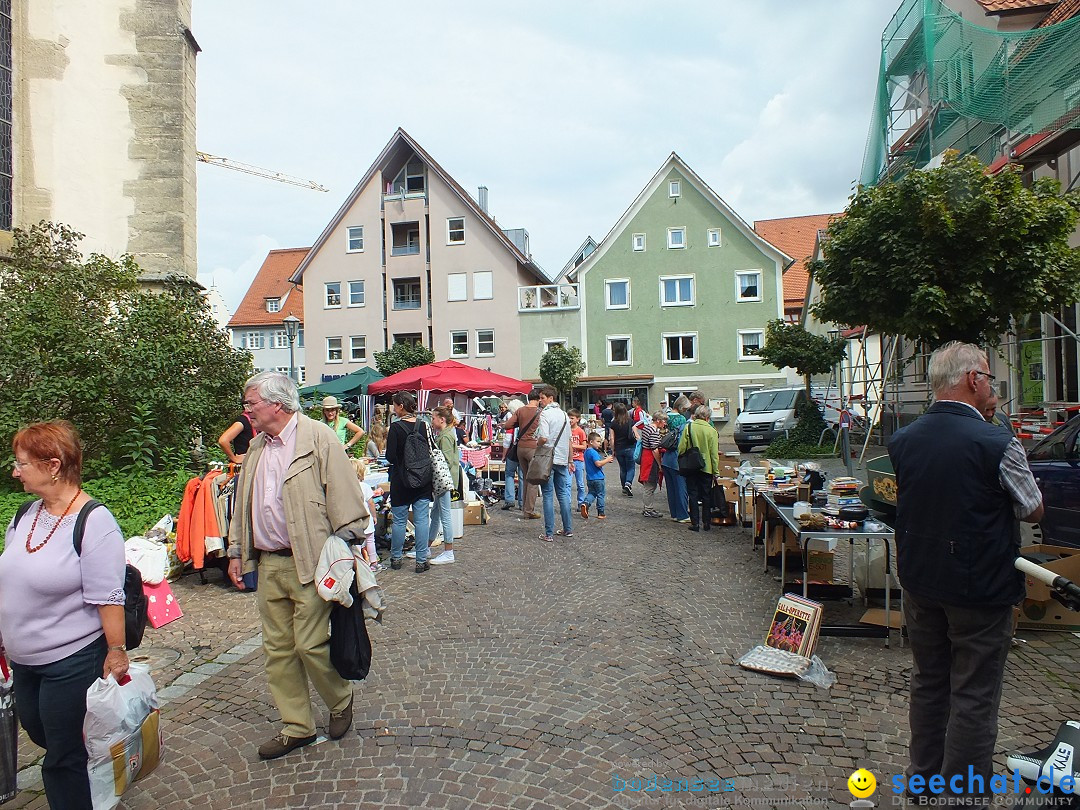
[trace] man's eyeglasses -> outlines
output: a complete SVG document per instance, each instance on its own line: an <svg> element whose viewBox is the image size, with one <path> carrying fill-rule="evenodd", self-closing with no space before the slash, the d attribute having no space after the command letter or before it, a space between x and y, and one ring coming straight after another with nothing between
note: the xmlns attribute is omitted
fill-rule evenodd
<svg viewBox="0 0 1080 810"><path fill-rule="evenodd" d="M256 405L261 403L266 400L259 400L251 401L245 400L242 402L243 410L252 410Z"/></svg>
<svg viewBox="0 0 1080 810"><path fill-rule="evenodd" d="M979 370L972 370L976 375L983 376L987 379L990 384L996 381L996 377L988 372L984 372Z"/></svg>

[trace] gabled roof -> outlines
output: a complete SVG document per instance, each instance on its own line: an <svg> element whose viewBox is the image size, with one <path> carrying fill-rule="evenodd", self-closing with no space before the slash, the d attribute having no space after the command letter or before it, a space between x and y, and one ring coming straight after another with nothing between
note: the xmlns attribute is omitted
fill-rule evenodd
<svg viewBox="0 0 1080 810"><path fill-rule="evenodd" d="M658 190L672 167L677 168L686 179L732 223L747 238L764 252L779 261L784 268L790 265L793 259L761 236L744 220L673 151L668 158L601 241L597 249L578 267L568 272L567 277L576 280L587 272L610 248L618 235L622 233L651 197Z"/></svg>
<svg viewBox="0 0 1080 810"><path fill-rule="evenodd" d="M229 327L280 325L284 317L291 314L304 321L303 289L293 286L289 279L311 248L271 249L257 273L235 313L229 322ZM266 298L281 298L281 311L271 313L266 310Z"/></svg>
<svg viewBox="0 0 1080 810"><path fill-rule="evenodd" d="M1059 0L977 0L978 4L983 7L987 14L1000 14L1012 12L1019 12L1049 9L1058 4Z"/></svg>
<svg viewBox="0 0 1080 810"><path fill-rule="evenodd" d="M490 215L486 213L465 189L428 154L409 134L399 127L315 242L309 253L296 269L290 280L301 285L303 273L333 232L340 224L359 196L379 171L385 168L397 158L403 149L410 150L425 163L428 169L441 179L462 201L473 215L488 228L513 256L517 262L535 275L544 283L548 283L548 277L537 264L514 244Z"/></svg>
<svg viewBox="0 0 1080 810"><path fill-rule="evenodd" d="M807 290L808 274L806 266L814 253L818 232L826 228L831 220L839 214L819 214L813 215L755 221L754 228L757 233L790 256L794 257L794 262L784 271L783 280L785 309L792 309L803 306Z"/></svg>
<svg viewBox="0 0 1080 810"><path fill-rule="evenodd" d="M596 251L598 244L590 234L574 253L571 259L562 269L553 281L557 282L566 277L576 268L582 264L592 253Z"/></svg>

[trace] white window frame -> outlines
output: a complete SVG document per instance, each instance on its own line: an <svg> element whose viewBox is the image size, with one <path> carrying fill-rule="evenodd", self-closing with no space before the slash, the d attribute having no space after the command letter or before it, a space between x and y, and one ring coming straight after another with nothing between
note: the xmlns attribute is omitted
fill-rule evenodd
<svg viewBox="0 0 1080 810"><path fill-rule="evenodd" d="M667 245L668 249L677 250L686 249L686 226L677 226L667 228ZM682 243L678 245L674 244L672 238L675 233L681 233L682 239Z"/></svg>
<svg viewBox="0 0 1080 810"><path fill-rule="evenodd" d="M645 233L634 233L632 236L632 250L635 252L646 252L647 239Z"/></svg>
<svg viewBox="0 0 1080 810"><path fill-rule="evenodd" d="M566 348L569 348L568 338L562 337L564 338L545 338L543 341L543 348L544 354L556 345L560 345Z"/></svg>
<svg viewBox="0 0 1080 810"><path fill-rule="evenodd" d="M341 281L324 283L324 309L341 309ZM332 304L333 296L336 296L337 302ZM331 288L336 286L336 293L331 291Z"/></svg>
<svg viewBox="0 0 1080 810"><path fill-rule="evenodd" d="M633 364L633 348L632 335L607 335L605 341L607 366L629 366ZM616 340L625 340L627 348L627 360L623 361L613 361L612 342Z"/></svg>
<svg viewBox="0 0 1080 810"><path fill-rule="evenodd" d="M255 350L260 350L265 348L265 337L262 331L248 331L243 334L242 342L243 348L250 351Z"/></svg>
<svg viewBox="0 0 1080 810"><path fill-rule="evenodd" d="M762 384L747 384L738 386L739 400L739 411L745 410L746 402L750 395L757 391L762 390L766 387Z"/></svg>
<svg viewBox="0 0 1080 810"><path fill-rule="evenodd" d="M339 364L343 363L343 338L340 336L328 336L326 339L326 364ZM331 355L335 350L338 356L335 360ZM332 344L336 340L336 348Z"/></svg>
<svg viewBox="0 0 1080 810"><path fill-rule="evenodd" d="M669 198L679 198L681 195L681 180L669 180Z"/></svg>
<svg viewBox="0 0 1080 810"><path fill-rule="evenodd" d="M475 357L490 357L495 356L496 352L495 345L495 328L484 328L475 330L476 348ZM481 350L481 341L480 334L491 332L491 352L486 352Z"/></svg>
<svg viewBox="0 0 1080 810"><path fill-rule="evenodd" d="M368 358L366 342L366 335L350 335L349 363L366 363ZM362 357L357 357L357 349L359 348L362 353ZM357 341L362 343L358 348L357 344Z"/></svg>
<svg viewBox="0 0 1080 810"><path fill-rule="evenodd" d="M351 280L347 282L348 288L348 308L362 307L366 306L366 286L364 280ZM359 292L361 300L359 303L353 303L354 291L354 285L359 285Z"/></svg>
<svg viewBox="0 0 1080 810"><path fill-rule="evenodd" d="M451 273L447 274L447 299L449 302L468 301L468 273L462 272L460 273ZM461 288L455 292L454 286L459 283Z"/></svg>
<svg viewBox="0 0 1080 810"><path fill-rule="evenodd" d="M468 330L453 330L449 332L449 357L452 359L469 356L469 335ZM463 346L464 351L459 353L455 351L455 337L462 338L464 342L458 342Z"/></svg>
<svg viewBox="0 0 1080 810"><path fill-rule="evenodd" d="M288 334L286 329L277 329L273 334L271 344L274 349L286 349L289 347Z"/></svg>
<svg viewBox="0 0 1080 810"><path fill-rule="evenodd" d="M306 382L306 366L300 366L296 370L297 372L298 382L301 386Z"/></svg>
<svg viewBox="0 0 1080 810"><path fill-rule="evenodd" d="M744 270L740 271L735 271L735 301L739 303L750 302L760 302L763 300L762 291L763 274L761 270ZM743 276L757 275L757 288L758 294L754 297L746 297L742 295L742 289L741 280Z"/></svg>
<svg viewBox="0 0 1080 810"><path fill-rule="evenodd" d="M268 313L275 313L281 311L281 297L267 297L265 300L265 308Z"/></svg>
<svg viewBox="0 0 1080 810"><path fill-rule="evenodd" d="M691 364L699 362L700 354L700 349L698 332L666 332L661 334L661 355L663 364ZM666 353L667 339L672 338L684 338L689 337L693 338L694 356L688 359L670 359Z"/></svg>
<svg viewBox="0 0 1080 810"><path fill-rule="evenodd" d="M346 231L346 253L360 253L364 252L364 225L356 225L354 226L347 226ZM355 247L354 243L359 243Z"/></svg>
<svg viewBox="0 0 1080 810"><path fill-rule="evenodd" d="M722 242L721 237L721 228L709 228L707 231L707 247L720 247Z"/></svg>
<svg viewBox="0 0 1080 810"><path fill-rule="evenodd" d="M756 335L760 336L760 340L759 347L763 347L765 339L765 329L741 329L737 331L737 345L738 361L759 361L762 359L757 355L744 355L744 337L751 335Z"/></svg>
<svg viewBox="0 0 1080 810"><path fill-rule="evenodd" d="M493 271L474 271L472 275L473 295L473 300L492 300L494 296L493 281Z"/></svg>
<svg viewBox="0 0 1080 810"><path fill-rule="evenodd" d="M605 299L606 309L611 310L629 310L631 307L631 284L629 278L614 278L605 280ZM610 291L613 284L626 284L626 304L612 304L611 301Z"/></svg>
<svg viewBox="0 0 1080 810"><path fill-rule="evenodd" d="M681 274L673 275L661 276L659 280L659 299L661 307L671 307L694 306L696 301L696 279L695 274ZM680 281L685 279L690 279L690 299L687 301L677 299L673 301L669 301L665 300L665 281ZM676 283L676 293L678 294L679 285Z"/></svg>
<svg viewBox="0 0 1080 810"><path fill-rule="evenodd" d="M446 245L463 245L466 243L465 230L465 216L459 216L457 217L448 217L447 222ZM456 222L460 222L460 227L455 228L450 224ZM453 235L460 231L460 239L454 239Z"/></svg>

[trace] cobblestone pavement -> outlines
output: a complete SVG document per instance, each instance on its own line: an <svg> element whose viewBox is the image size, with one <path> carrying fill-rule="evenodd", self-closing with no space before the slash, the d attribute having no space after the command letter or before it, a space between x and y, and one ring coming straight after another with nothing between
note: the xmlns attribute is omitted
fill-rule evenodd
<svg viewBox="0 0 1080 810"><path fill-rule="evenodd" d="M515 512L492 511L489 526L468 528L456 547L459 562L419 576L407 568L379 576L391 604L382 626L371 626L374 655L370 678L358 686L354 729L342 740L321 742L272 762L259 762L255 748L277 731L277 716L266 689L254 599L223 586L216 570L204 586L192 575L173 584L185 618L150 633L149 655L163 700L164 763L123 797L126 808L494 808L713 807L754 799L756 806L848 806L847 776L858 767L870 768L882 785L905 764L908 655L895 633L891 649L880 639L822 637L818 653L838 680L831 690L741 670L733 661L762 640L779 591L775 569L767 572L746 528L733 527L693 534L680 524L640 516L641 497L627 498L609 485L609 520L575 520L574 537L539 542L542 521L521 519ZM1078 701L1079 639L1071 633L1022 633L1008 664L998 748L1001 767L1008 751L1043 746ZM619 781L652 776L730 780L728 791L659 795L614 790ZM26 768L14 807L45 807L34 768ZM827 621L862 610L828 602ZM34 759L24 737L23 763ZM879 792L874 798L883 807L892 798Z"/></svg>

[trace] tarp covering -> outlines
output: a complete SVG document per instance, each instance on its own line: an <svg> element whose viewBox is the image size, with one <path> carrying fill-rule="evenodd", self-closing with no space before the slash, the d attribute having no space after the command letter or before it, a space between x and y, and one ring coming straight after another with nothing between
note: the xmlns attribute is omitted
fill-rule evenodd
<svg viewBox="0 0 1080 810"><path fill-rule="evenodd" d="M452 360L446 360L404 370L369 385L367 393L376 394L421 390L444 393L450 392L474 395L481 394L526 394L533 388L532 384L516 379L497 374Z"/></svg>
<svg viewBox="0 0 1080 810"><path fill-rule="evenodd" d="M369 385L384 378L382 374L369 367L365 367L333 380L304 387L299 389L300 396L305 396L317 393L324 395L346 396L356 394L367 394Z"/></svg>

